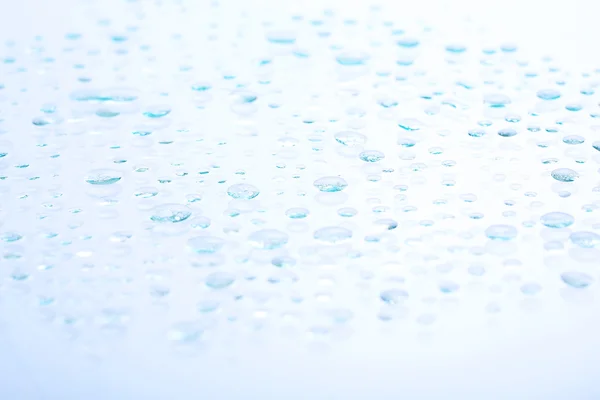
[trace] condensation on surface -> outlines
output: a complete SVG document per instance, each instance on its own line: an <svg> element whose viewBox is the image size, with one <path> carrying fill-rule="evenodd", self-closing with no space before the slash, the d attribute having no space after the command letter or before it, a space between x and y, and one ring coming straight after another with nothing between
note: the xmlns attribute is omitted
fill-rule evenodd
<svg viewBox="0 0 600 400"><path fill-rule="evenodd" d="M9 399L345 399L388 398L429 399L592 399L600 396L597 386L600 266L600 60L594 46L593 7L584 1L566 5L537 2L369 2L181 1L69 0L47 2L29 0L15 4L0 19L0 395Z"/></svg>

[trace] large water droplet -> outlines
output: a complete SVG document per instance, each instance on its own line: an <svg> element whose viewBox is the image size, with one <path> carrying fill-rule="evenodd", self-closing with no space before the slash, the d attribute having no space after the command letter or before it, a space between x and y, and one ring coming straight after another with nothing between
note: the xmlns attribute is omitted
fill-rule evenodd
<svg viewBox="0 0 600 400"><path fill-rule="evenodd" d="M583 273L575 271L569 271L561 274L561 279L568 285L574 288L579 289L587 288L589 286L595 281L590 275Z"/></svg>
<svg viewBox="0 0 600 400"><path fill-rule="evenodd" d="M242 199L249 200L254 198L259 195L260 192L257 187L250 184L241 183L239 184L234 184L228 188L227 192L229 196L235 199Z"/></svg>
<svg viewBox="0 0 600 400"><path fill-rule="evenodd" d="M575 220L573 216L569 214L561 212L552 212L542 215L540 219L543 225L550 228L564 228L569 226L573 224Z"/></svg>
<svg viewBox="0 0 600 400"><path fill-rule="evenodd" d="M329 176L327 177L323 177L316 180L313 183L316 188L323 192L338 192L344 190L348 185L346 181L343 178L334 176Z"/></svg>
<svg viewBox="0 0 600 400"><path fill-rule="evenodd" d="M517 236L518 232L514 226L508 225L504 225L501 224L497 225L492 225L486 229L485 233L487 237L493 240L498 240L505 241L513 239Z"/></svg>

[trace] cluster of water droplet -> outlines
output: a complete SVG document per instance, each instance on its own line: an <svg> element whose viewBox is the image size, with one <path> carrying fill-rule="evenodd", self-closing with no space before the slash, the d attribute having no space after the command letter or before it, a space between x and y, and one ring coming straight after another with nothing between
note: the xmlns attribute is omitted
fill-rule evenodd
<svg viewBox="0 0 600 400"><path fill-rule="evenodd" d="M169 339L182 343L197 342L213 329L236 331L270 329L317 338L346 336L356 316L373 325L407 320L423 327L434 324L451 304L473 306L483 314L498 314L506 305L532 298L568 298L574 291L591 290L598 278L600 261L600 113L598 91L600 71L565 71L550 58L526 59L515 45L498 43L476 48L449 42L431 26L407 31L377 8L364 20L343 20L329 10L315 18L295 15L257 27L241 18L231 38L229 25L212 20L201 38L186 24L172 35L156 29L133 2L130 23L118 25L101 18L85 32L65 32L59 47L49 46L43 36L4 41L0 71L0 221L2 260L0 288L4 295L21 292L48 320L78 333L97 329L124 334L133 321L160 314ZM185 22L185 5L172 11Z"/></svg>

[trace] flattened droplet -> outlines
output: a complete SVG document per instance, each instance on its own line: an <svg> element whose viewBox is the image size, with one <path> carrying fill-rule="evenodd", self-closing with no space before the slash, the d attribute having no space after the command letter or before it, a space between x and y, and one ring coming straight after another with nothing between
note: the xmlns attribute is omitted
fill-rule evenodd
<svg viewBox="0 0 600 400"><path fill-rule="evenodd" d="M562 182L574 182L579 176L577 172L569 168L560 168L556 169L551 172L551 176L556 180Z"/></svg>
<svg viewBox="0 0 600 400"><path fill-rule="evenodd" d="M217 252L223 248L226 243L224 239L216 236L204 235L206 236L198 236L190 238L187 243L190 250L196 253L201 254L212 254Z"/></svg>
<svg viewBox="0 0 600 400"><path fill-rule="evenodd" d="M352 236L352 231L342 227L332 226L322 228L315 231L313 237L317 240L329 243L336 243L344 241L350 239Z"/></svg>
<svg viewBox="0 0 600 400"><path fill-rule="evenodd" d="M592 284L594 280L590 275L583 273L575 271L568 271L561 274L561 278L563 282L572 287L576 289L582 289L586 288Z"/></svg>
<svg viewBox="0 0 600 400"><path fill-rule="evenodd" d="M234 283L235 279L234 275L230 273L224 272L215 272L210 274L206 277L205 282L206 286L212 289L222 289L226 288Z"/></svg>
<svg viewBox="0 0 600 400"><path fill-rule="evenodd" d="M265 250L269 250L276 249L282 247L288 243L289 237L286 233L278 230L272 229L264 229L252 233L248 238L249 242L254 246Z"/></svg>
<svg viewBox="0 0 600 400"><path fill-rule="evenodd" d="M235 199L242 199L249 200L257 197L260 193L259 189L253 185L244 183L236 184L230 186L227 191L227 194L231 197Z"/></svg>
<svg viewBox="0 0 600 400"><path fill-rule="evenodd" d="M152 210L152 215L149 217L152 221L160 223L178 223L184 221L190 217L192 213L188 207L184 205L178 204L164 204L156 207Z"/></svg>
<svg viewBox="0 0 600 400"><path fill-rule="evenodd" d="M122 175L119 171L107 169L98 169L90 171L86 176L84 180L88 183L94 185L108 185L113 184L118 182L122 179Z"/></svg>
<svg viewBox="0 0 600 400"><path fill-rule="evenodd" d="M566 213L560 212L551 212L541 216L540 220L543 225L550 228L565 228L572 225L576 219L571 215Z"/></svg>
<svg viewBox="0 0 600 400"><path fill-rule="evenodd" d="M518 231L514 226L508 225L504 225L501 224L497 225L493 225L487 228L485 233L487 237L493 240L506 241L516 238Z"/></svg>
<svg viewBox="0 0 600 400"><path fill-rule="evenodd" d="M349 185L344 178L333 176L329 176L327 177L323 177L318 179L314 181L313 185L322 192L338 192L343 190Z"/></svg>
<svg viewBox="0 0 600 400"><path fill-rule="evenodd" d="M391 305L395 305L404 303L409 296L408 292L404 290L400 289L389 289L381 292L380 295L380 299L384 302Z"/></svg>

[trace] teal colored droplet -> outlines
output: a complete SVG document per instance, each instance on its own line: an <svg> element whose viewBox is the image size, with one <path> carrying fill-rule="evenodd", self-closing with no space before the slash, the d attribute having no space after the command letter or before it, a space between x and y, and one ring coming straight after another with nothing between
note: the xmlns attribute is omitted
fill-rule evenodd
<svg viewBox="0 0 600 400"><path fill-rule="evenodd" d="M315 231L313 237L317 240L329 243L336 243L344 241L350 239L352 236L352 231L346 228L335 226L321 228Z"/></svg>
<svg viewBox="0 0 600 400"><path fill-rule="evenodd" d="M206 286L213 289L223 289L229 286L234 283L235 279L234 275L230 273L224 272L215 272L210 274L206 277L205 282Z"/></svg>
<svg viewBox="0 0 600 400"><path fill-rule="evenodd" d="M594 232L588 231L579 231L577 232L573 232L569 237L572 243L580 247L585 248L593 248L600 247L600 235Z"/></svg>
<svg viewBox="0 0 600 400"><path fill-rule="evenodd" d="M286 233L275 229L264 229L251 233L248 238L249 243L253 246L265 250L269 250L281 248L287 244L290 236Z"/></svg>
<svg viewBox="0 0 600 400"><path fill-rule="evenodd" d="M306 218L309 214L309 210L305 208L299 207L295 207L287 210L285 214L290 218L293 219L301 219Z"/></svg>
<svg viewBox="0 0 600 400"><path fill-rule="evenodd" d="M193 214L187 206L179 204L164 204L156 207L152 210L150 218L152 221L160 223L178 223L186 220Z"/></svg>
<svg viewBox="0 0 600 400"><path fill-rule="evenodd" d="M120 173L121 172L107 169L101 169L99 170L93 170L88 173L85 179L86 182L93 185L108 185L113 184L119 182L122 178Z"/></svg>
<svg viewBox="0 0 600 400"><path fill-rule="evenodd" d="M250 184L242 183L236 184L230 186L227 190L227 194L231 197L235 199L240 199L249 200L254 198L258 196L260 192L258 188Z"/></svg>
<svg viewBox="0 0 600 400"><path fill-rule="evenodd" d="M491 239L494 240L506 241L516 238L518 231L514 226L508 225L498 224L500 225L493 225L487 228L485 232L486 236Z"/></svg>
<svg viewBox="0 0 600 400"><path fill-rule="evenodd" d="M542 89L537 92L537 97L543 100L549 101L550 100L555 100L561 97L561 93L558 90L554 89Z"/></svg>
<svg viewBox="0 0 600 400"><path fill-rule="evenodd" d="M559 168L552 171L551 175L555 180L563 182L572 182L576 180L579 176L577 172L569 168Z"/></svg>
<svg viewBox="0 0 600 400"><path fill-rule="evenodd" d="M337 142L349 147L360 146L364 145L367 141L367 137L360 133L352 131L342 131L337 133L336 133L334 137Z"/></svg>
<svg viewBox="0 0 600 400"><path fill-rule="evenodd" d="M198 236L190 238L187 243L188 247L192 252L200 254L212 254L217 252L223 248L226 243L224 239L216 236L204 235L206 236Z"/></svg>
<svg viewBox="0 0 600 400"><path fill-rule="evenodd" d="M377 162L385 158L385 157L384 153L376 150L367 150L369 151L364 151L359 154L359 158L363 161L372 163Z"/></svg>
<svg viewBox="0 0 600 400"><path fill-rule="evenodd" d="M357 52L350 51L346 52L342 52L336 56L336 60L340 65L345 66L357 66L364 65L368 59L368 54L361 52Z"/></svg>
<svg viewBox="0 0 600 400"><path fill-rule="evenodd" d="M338 192L344 190L348 185L346 181L342 177L329 176L327 177L323 177L315 180L313 184L316 188L322 192Z"/></svg>
<svg viewBox="0 0 600 400"><path fill-rule="evenodd" d="M390 305L394 305L401 304L407 300L409 296L408 292L404 290L400 289L390 289L380 292L380 299L384 302Z"/></svg>
<svg viewBox="0 0 600 400"><path fill-rule="evenodd" d="M540 220L543 225L550 228L564 228L570 226L574 223L575 219L572 215L566 213L560 212L551 212L541 216Z"/></svg>
<svg viewBox="0 0 600 400"><path fill-rule="evenodd" d="M570 135L563 137L562 141L566 144L572 145L576 145L581 144L585 142L585 138L583 136L577 135Z"/></svg>
<svg viewBox="0 0 600 400"><path fill-rule="evenodd" d="M581 272L573 271L569 271L561 274L561 278L563 282L572 287L576 289L582 289L586 288L592 284L595 280L589 275Z"/></svg>

